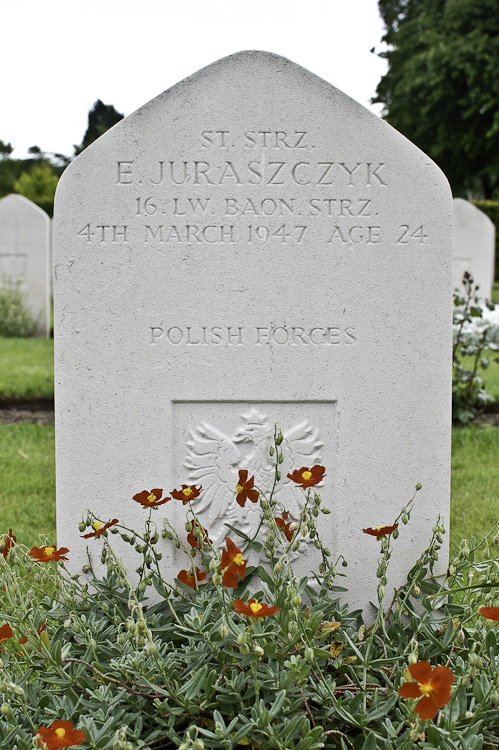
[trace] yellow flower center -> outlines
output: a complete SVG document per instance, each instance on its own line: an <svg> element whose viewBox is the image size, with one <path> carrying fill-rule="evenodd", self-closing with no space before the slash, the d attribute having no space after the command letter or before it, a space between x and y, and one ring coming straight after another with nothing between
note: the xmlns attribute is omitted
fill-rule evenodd
<svg viewBox="0 0 499 750"><path fill-rule="evenodd" d="M186 488L182 490L182 493L185 495L183 496L189 497L193 494L193 490L190 488Z"/></svg>
<svg viewBox="0 0 499 750"><path fill-rule="evenodd" d="M308 470L301 473L303 474L301 475L304 480L307 481L312 477L312 473Z"/></svg>
<svg viewBox="0 0 499 750"><path fill-rule="evenodd" d="M383 524L380 524L375 527L375 530L379 531L383 528Z"/></svg>
<svg viewBox="0 0 499 750"><path fill-rule="evenodd" d="M261 604L257 601L255 601L251 603L250 602L249 606L251 610L254 614L256 614L263 608Z"/></svg>
<svg viewBox="0 0 499 750"><path fill-rule="evenodd" d="M56 734L58 738L62 738L65 736L66 732L66 730L65 729L61 727L62 728L58 728L55 730L55 734Z"/></svg>
<svg viewBox="0 0 499 750"><path fill-rule="evenodd" d="M433 691L433 686L429 683L423 683L418 686L421 694L426 697L429 697Z"/></svg>
<svg viewBox="0 0 499 750"><path fill-rule="evenodd" d="M93 528L97 531L101 528L102 524L101 522L94 522L92 525Z"/></svg>
<svg viewBox="0 0 499 750"><path fill-rule="evenodd" d="M240 484L239 483L236 487L236 493L239 494L244 490L243 486Z"/></svg>
<svg viewBox="0 0 499 750"><path fill-rule="evenodd" d="M45 548L45 553L48 558L52 557L55 551L55 547L54 547L49 546Z"/></svg>
<svg viewBox="0 0 499 750"><path fill-rule="evenodd" d="M244 560L242 554L243 553L237 553L234 558L233 562L238 566L243 566L245 561Z"/></svg>

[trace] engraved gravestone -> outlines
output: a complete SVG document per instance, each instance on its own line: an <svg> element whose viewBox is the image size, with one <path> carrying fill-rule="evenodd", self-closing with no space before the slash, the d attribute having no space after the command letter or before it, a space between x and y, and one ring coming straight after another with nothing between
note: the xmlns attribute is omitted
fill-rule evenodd
<svg viewBox="0 0 499 750"><path fill-rule="evenodd" d="M245 469L263 484L270 468L268 450L276 421L281 425L286 440L279 497L295 519L304 499L285 475L292 469L322 463L327 474L319 489L331 515L322 517L321 532L334 557L341 552L348 560L348 598L356 605L375 600L378 545L362 528L392 521L419 481L424 483L410 527L403 527L395 547L391 584L397 585L424 547L439 511L448 520L449 503L452 231L452 202L446 179L433 162L396 131L329 84L286 59L265 52L242 52L214 63L154 99L106 133L67 167L58 187L55 221L56 389L58 542L70 547L74 569L86 562L85 544L74 526L88 506L106 520L116 517L142 529L145 510L131 496L147 488L161 487L167 493L183 484L203 485L197 512L216 543L228 533L225 522L250 531L256 526L255 506L240 508L234 501L239 469ZM302 576L318 568L318 552L307 537L295 565ZM157 522L166 514L181 532L185 518L183 504L172 500L153 515ZM185 557L165 543L164 562L170 578L187 565ZM131 548L121 550L128 561Z"/></svg>
<svg viewBox="0 0 499 750"><path fill-rule="evenodd" d="M490 299L494 281L495 259L495 226L487 215L471 203L461 198L457 198L453 200L454 216L454 243L453 282L455 288L461 288L464 271L471 273L475 283L479 285L479 296Z"/></svg>
<svg viewBox="0 0 499 750"><path fill-rule="evenodd" d="M49 258L50 219L44 211L31 201L20 195L12 194L0 200L0 286L5 285L18 284L25 300L26 307L37 322L36 336L48 337L50 323L49 300L50 291Z"/></svg>

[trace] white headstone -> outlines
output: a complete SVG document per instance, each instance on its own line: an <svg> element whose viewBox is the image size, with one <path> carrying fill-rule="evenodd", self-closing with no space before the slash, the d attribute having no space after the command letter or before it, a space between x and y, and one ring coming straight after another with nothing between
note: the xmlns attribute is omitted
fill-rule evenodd
<svg viewBox="0 0 499 750"><path fill-rule="evenodd" d="M453 283L455 288L462 288L463 273L467 271L472 275L475 283L479 285L478 296L490 299L494 282L495 262L495 225L487 215L471 203L461 198L457 198L453 200L454 214L454 244Z"/></svg>
<svg viewBox="0 0 499 750"><path fill-rule="evenodd" d="M37 335L41 337L49 336L50 321L49 294L50 296L49 256L50 220L47 214L33 202L18 194L11 194L0 200L0 287L3 283L20 282L20 288L25 296L26 307L37 322Z"/></svg>
<svg viewBox="0 0 499 750"><path fill-rule="evenodd" d="M349 561L347 582L351 603L365 605L376 597L378 542L362 533L364 527L391 522L420 480L424 485L410 528L402 527L393 558L391 584L398 585L429 539L437 512L448 520L450 445L452 256L452 204L448 184L434 163L396 131L334 87L286 59L265 52L242 52L214 63L154 99L106 133L67 168L58 186L55 219L56 390L58 543L69 547L74 568L86 562L85 544L74 527L85 508L143 529L144 509L130 498L144 489L163 488L166 494L184 484L204 485L197 507L203 524L217 540L228 534L224 522L251 529L255 505L241 510L234 500L239 467L263 479L274 422L281 424L287 445L279 496L295 519L302 498L285 476L292 469L322 463L328 475L319 490L332 515L321 517L321 531L334 556L342 552ZM154 520L169 516L182 532L185 517L183 505L175 499L160 508ZM318 569L318 554L311 542L296 563L299 575ZM171 578L187 562L166 540L164 562Z"/></svg>

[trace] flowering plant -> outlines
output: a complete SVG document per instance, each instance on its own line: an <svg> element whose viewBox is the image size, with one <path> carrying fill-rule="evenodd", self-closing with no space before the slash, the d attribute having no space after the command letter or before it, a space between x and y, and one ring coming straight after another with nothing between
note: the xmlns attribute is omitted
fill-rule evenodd
<svg viewBox="0 0 499 750"><path fill-rule="evenodd" d="M377 600L367 612L353 611L341 600L344 558L332 555L320 539L317 518L329 514L317 489L328 478L324 467L302 467L291 472L291 480L302 487L305 502L296 518L276 499L275 488L280 479L284 438L277 427L269 453L275 460L269 491L244 474L235 474L232 500L244 512L236 497L244 492L261 514L262 543L229 525L223 550L216 549L195 511L203 488L187 485L168 494L159 488L129 496L144 507L145 530L128 529L119 519L102 520L90 513L80 523L80 534L88 529L89 561L82 576L69 573L65 562L71 555L71 538L60 549L46 542L30 551L5 533L0 558L0 747L21 750L67 747L97 750L170 750L222 750L247 746L259 750L279 748L362 750L409 750L414 747L478 750L499 745L499 666L497 560L489 551L499 539L494 532L479 544L463 542L443 575L434 571L445 529L438 518L429 542L399 590L389 590L389 566L394 544L402 544L417 493L388 525L371 528L372 518L358 524L359 544L371 544L379 551ZM313 578L296 578L291 561L311 538L321 560ZM165 579L159 562L172 546L186 554L184 567ZM135 550L139 560L133 580L113 546L115 536ZM179 533L168 519L176 491L186 512L185 532ZM92 562L92 550L98 550L105 573L100 575ZM249 562L249 550L261 554L258 563Z"/></svg>

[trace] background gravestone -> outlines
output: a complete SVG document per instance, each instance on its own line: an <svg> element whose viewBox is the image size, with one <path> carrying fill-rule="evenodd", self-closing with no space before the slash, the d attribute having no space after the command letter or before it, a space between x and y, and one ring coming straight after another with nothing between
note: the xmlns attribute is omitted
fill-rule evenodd
<svg viewBox="0 0 499 750"><path fill-rule="evenodd" d="M468 271L473 277L475 284L479 285L478 296L490 299L494 282L495 260L495 226L487 215L471 203L461 198L457 198L453 200L454 216L454 244L453 283L455 288L462 288L463 272Z"/></svg>
<svg viewBox="0 0 499 750"><path fill-rule="evenodd" d="M38 323L37 336L48 337L50 328L49 289L50 280L49 265L50 219L46 213L31 201L20 195L12 194L0 200L0 287L4 281L20 282L20 289L25 294L26 307Z"/></svg>
<svg viewBox="0 0 499 750"><path fill-rule="evenodd" d="M204 485L197 509L212 538L223 540L225 520L247 530L255 527L254 506L242 510L234 502L239 467L263 479L274 422L279 422L287 439L280 499L295 518L302 498L286 478L288 470L321 462L328 472L320 493L332 513L321 522L321 531L334 556L342 552L349 561L347 584L351 603L365 605L375 597L378 542L362 533L362 527L391 522L421 480L424 484L410 527L402 527L393 560L391 584L398 585L426 544L439 511L448 522L449 496L452 292L451 197L447 181L433 162L396 131L329 84L286 59L265 52L242 52L214 63L157 97L103 135L68 167L59 183L55 210L56 401L58 543L70 546L73 567L86 563L85 545L75 528L80 514L90 507L104 520L116 517L142 529L145 510L131 499L135 493L158 486L169 492L183 483ZM299 575L317 570L317 551L308 540L296 564ZM165 514L183 531L183 505L174 499L153 515L159 524ZM164 564L170 578L186 565L186 559L165 542Z"/></svg>

